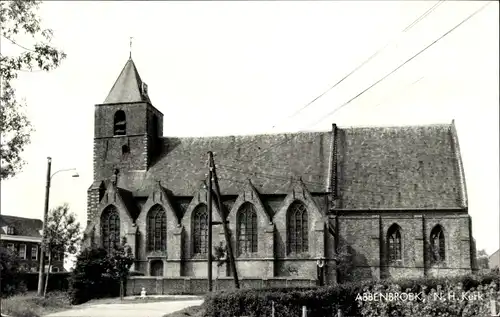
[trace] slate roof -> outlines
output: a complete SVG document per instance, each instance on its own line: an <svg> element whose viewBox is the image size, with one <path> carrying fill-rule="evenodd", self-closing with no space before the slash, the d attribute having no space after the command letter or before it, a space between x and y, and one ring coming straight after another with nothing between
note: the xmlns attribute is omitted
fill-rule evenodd
<svg viewBox="0 0 500 317"><path fill-rule="evenodd" d="M135 195L148 195L153 189L157 181L172 194L178 196L193 196L200 187L207 171L208 151L214 151L221 192L225 195L238 195L248 179L251 179L253 184L260 193L273 194L279 194L288 192L291 177L297 178L301 176L311 192L326 192L327 180L330 159L332 138L330 132L312 132L310 133L236 136L188 138L163 138L163 152L159 159L146 173L134 172L119 175L118 186L133 191Z"/></svg>
<svg viewBox="0 0 500 317"><path fill-rule="evenodd" d="M445 125L437 125L402 127L337 128L337 148L338 200L337 209L424 208L465 208L467 204L465 183L454 123ZM322 132L191 138L163 138L163 152L147 172L124 172L119 175L118 186L132 192L134 196L149 196L158 180L170 194L177 196L193 196L200 187L207 171L207 151L214 151L222 195L239 195L246 181L250 179L260 194L288 194L292 179L300 177L311 193L328 193L331 168L333 132Z"/></svg>
<svg viewBox="0 0 500 317"><path fill-rule="evenodd" d="M435 208L466 207L467 199L465 192L465 184L456 134L453 124L441 125L393 127L345 128L339 130L337 155L339 163L338 169L340 204L339 208Z"/></svg>
<svg viewBox="0 0 500 317"><path fill-rule="evenodd" d="M14 227L15 235L20 236L41 237L40 231L43 227L43 223L42 220L5 215L0 215L0 229L2 234L7 234L7 227L10 226Z"/></svg>
<svg viewBox="0 0 500 317"><path fill-rule="evenodd" d="M145 94L142 93L142 85L143 83L135 65L132 59L130 58L125 65L108 95L103 104L123 103L140 102L150 102L149 97Z"/></svg>

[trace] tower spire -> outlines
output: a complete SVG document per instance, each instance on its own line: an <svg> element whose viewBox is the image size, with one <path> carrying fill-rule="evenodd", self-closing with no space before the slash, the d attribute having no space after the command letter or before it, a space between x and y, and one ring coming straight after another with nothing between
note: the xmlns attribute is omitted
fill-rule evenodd
<svg viewBox="0 0 500 317"><path fill-rule="evenodd" d="M129 59L131 59L132 55L132 41L133 37L130 37L129 40L129 47L130 45L129 52Z"/></svg>

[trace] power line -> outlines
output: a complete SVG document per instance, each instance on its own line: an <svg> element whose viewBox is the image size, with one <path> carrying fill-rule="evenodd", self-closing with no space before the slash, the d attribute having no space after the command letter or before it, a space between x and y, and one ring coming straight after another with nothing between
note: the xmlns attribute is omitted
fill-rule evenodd
<svg viewBox="0 0 500 317"><path fill-rule="evenodd" d="M317 100L340 84L342 82L349 77L375 57L393 42L391 41L377 51L361 64L357 66L357 67L335 84L326 91L298 110L293 114L284 120L290 119L295 116L311 105ZM412 28L424 19L446 0L440 0L405 28L402 31L402 33L408 32ZM236 159L234 160L245 162L251 162L255 158L248 160L244 160ZM276 145L277 146L284 144L288 142L288 140L286 140ZM246 146L251 146L255 145L256 140L253 144ZM273 129L276 125L272 127Z"/></svg>
<svg viewBox="0 0 500 317"><path fill-rule="evenodd" d="M462 25L478 13L488 6L492 2L488 2L488 3L477 10L470 15L430 44L407 60L389 73L384 76L373 84L368 87L345 103L328 113L319 120L310 125L307 126L306 129L310 127L320 123L338 111L346 106L382 81L394 73L426 50L445 37ZM265 150L260 154L251 159L250 162L258 158L267 153L274 148L281 145L291 141L293 138L297 137L297 133L289 139L275 145ZM301 131L304 132L304 130Z"/></svg>
<svg viewBox="0 0 500 317"><path fill-rule="evenodd" d="M439 41L451 33L482 10L491 3L491 1L474 12L454 27L445 33L437 39L428 45L396 68L371 85L354 97L348 101L332 111L325 115L323 118L307 127L313 126L320 123L330 116L349 104L356 99L375 86L381 82L415 58L431 47Z"/></svg>
<svg viewBox="0 0 500 317"><path fill-rule="evenodd" d="M378 55L390 45L394 41L389 41L391 42L386 43L383 47L379 49L367 59L359 65L349 73L324 92L296 111L291 115L284 119L287 120L293 118L311 105L317 100L319 99L329 92L365 65ZM441 0L435 4L423 14L420 16L403 30L402 33L404 33L408 31L421 21L426 17L440 5L446 0ZM271 128L273 129L278 125L275 125Z"/></svg>

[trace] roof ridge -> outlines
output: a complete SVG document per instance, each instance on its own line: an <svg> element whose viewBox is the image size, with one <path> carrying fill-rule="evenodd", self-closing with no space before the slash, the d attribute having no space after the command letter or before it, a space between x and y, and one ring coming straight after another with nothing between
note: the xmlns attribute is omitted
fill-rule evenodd
<svg viewBox="0 0 500 317"><path fill-rule="evenodd" d="M42 221L41 219L33 218L29 218L17 216L2 214L0 214L0 217L9 217L18 219L23 220L31 220Z"/></svg>
<svg viewBox="0 0 500 317"><path fill-rule="evenodd" d="M248 137L271 136L291 136L295 135L320 134L329 133L332 131L328 131L307 131L306 132L302 131L295 132L275 133L267 133L249 134L227 135L204 136L164 136L161 138L167 139L171 138L186 139L214 139L219 138L244 137Z"/></svg>
<svg viewBox="0 0 500 317"><path fill-rule="evenodd" d="M448 127L452 126L452 123L430 123L428 124L420 124L398 125L376 126L337 126L339 130L340 129L392 129L413 128L434 127Z"/></svg>

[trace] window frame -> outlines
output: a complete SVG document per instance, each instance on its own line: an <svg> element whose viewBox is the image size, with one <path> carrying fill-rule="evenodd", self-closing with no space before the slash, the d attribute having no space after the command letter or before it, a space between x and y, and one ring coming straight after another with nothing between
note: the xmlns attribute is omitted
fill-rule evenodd
<svg viewBox="0 0 500 317"><path fill-rule="evenodd" d="M310 253L309 242L309 227L310 223L309 218L309 212L305 204L299 200L294 200L287 209L286 221L287 241L286 239L287 256L293 256L304 255ZM297 224L301 224L298 227Z"/></svg>
<svg viewBox="0 0 500 317"><path fill-rule="evenodd" d="M238 210L236 219L237 223L237 248L238 256L252 255L253 254L258 253L259 248L258 245L258 217L256 209L254 205L248 202L243 203ZM250 228L249 232L246 231ZM241 230L244 229L244 232Z"/></svg>

